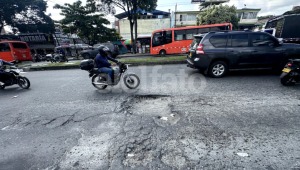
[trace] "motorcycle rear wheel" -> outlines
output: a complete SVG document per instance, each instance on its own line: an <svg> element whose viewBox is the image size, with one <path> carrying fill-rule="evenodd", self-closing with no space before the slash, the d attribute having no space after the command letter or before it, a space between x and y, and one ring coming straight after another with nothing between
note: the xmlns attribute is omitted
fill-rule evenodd
<svg viewBox="0 0 300 170"><path fill-rule="evenodd" d="M134 74L128 74L124 76L124 82L126 86L130 89L134 89L138 87L140 83L140 80L138 76Z"/></svg>
<svg viewBox="0 0 300 170"><path fill-rule="evenodd" d="M30 81L25 77L19 77L18 80L18 84L21 88L26 89L28 89L30 86Z"/></svg>
<svg viewBox="0 0 300 170"><path fill-rule="evenodd" d="M92 78L92 83L94 87L100 90L104 90L107 86L108 85L98 85L94 83L99 83L103 82L103 83L107 82L106 77L101 75L94 75Z"/></svg>
<svg viewBox="0 0 300 170"><path fill-rule="evenodd" d="M292 76L288 75L287 75L281 78L281 84L285 86L291 86L295 85L294 78Z"/></svg>

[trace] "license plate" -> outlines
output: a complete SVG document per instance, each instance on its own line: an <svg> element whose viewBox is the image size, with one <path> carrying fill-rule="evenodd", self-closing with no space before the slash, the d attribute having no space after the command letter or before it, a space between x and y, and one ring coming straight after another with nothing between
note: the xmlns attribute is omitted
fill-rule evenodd
<svg viewBox="0 0 300 170"><path fill-rule="evenodd" d="M288 73L292 70L289 68L284 68L282 71L283 72Z"/></svg>
<svg viewBox="0 0 300 170"><path fill-rule="evenodd" d="M22 54L23 58L26 58L26 54Z"/></svg>

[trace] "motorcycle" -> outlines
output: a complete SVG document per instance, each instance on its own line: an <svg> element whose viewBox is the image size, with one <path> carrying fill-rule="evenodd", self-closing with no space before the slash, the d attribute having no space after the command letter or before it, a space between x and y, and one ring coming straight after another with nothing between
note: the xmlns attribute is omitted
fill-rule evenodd
<svg viewBox="0 0 300 170"><path fill-rule="evenodd" d="M140 79L139 78L136 74L132 73L127 73L128 67L128 65L121 63L119 63L117 67L113 67L114 78L114 82L112 83L109 81L110 79L109 75L105 73L98 72L98 68L94 68L94 61L91 59L87 59L89 60L85 60L81 61L80 66L81 69L89 72L89 77L93 78L92 79L92 85L96 88L100 90L104 89L108 86L114 86L118 84L123 77L124 84L130 89L134 89L138 87L140 83Z"/></svg>
<svg viewBox="0 0 300 170"><path fill-rule="evenodd" d="M53 54L50 59L51 64L52 63L61 62L68 62L68 58L65 56L61 54Z"/></svg>
<svg viewBox="0 0 300 170"><path fill-rule="evenodd" d="M300 81L300 59L291 59L285 66L280 77L281 81L281 84L285 86L289 86L294 85L298 82Z"/></svg>
<svg viewBox="0 0 300 170"><path fill-rule="evenodd" d="M18 68L14 66L11 66L7 68L6 67L5 72L7 72L11 73L11 75L10 79L5 81L6 82L0 82L0 89L4 89L7 86L11 86L17 84L22 88L24 89L28 89L30 86L30 81L24 76L20 75L20 73L23 73Z"/></svg>

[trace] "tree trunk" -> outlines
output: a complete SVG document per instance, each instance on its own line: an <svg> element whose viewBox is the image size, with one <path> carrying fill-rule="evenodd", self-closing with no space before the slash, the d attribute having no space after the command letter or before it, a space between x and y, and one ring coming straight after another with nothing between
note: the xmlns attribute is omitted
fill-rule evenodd
<svg viewBox="0 0 300 170"><path fill-rule="evenodd" d="M131 36L131 40L132 50L134 51L132 51L135 55L136 51L136 47L135 49L136 46L134 42L134 38L133 33L134 21L133 23L131 19L130 24L130 28Z"/></svg>
<svg viewBox="0 0 300 170"><path fill-rule="evenodd" d="M137 45L137 34L138 36L137 29L137 25L138 27L137 20L137 15L135 15L134 18L134 24L135 34L134 43L136 46L137 54L139 51L138 47L139 48Z"/></svg>

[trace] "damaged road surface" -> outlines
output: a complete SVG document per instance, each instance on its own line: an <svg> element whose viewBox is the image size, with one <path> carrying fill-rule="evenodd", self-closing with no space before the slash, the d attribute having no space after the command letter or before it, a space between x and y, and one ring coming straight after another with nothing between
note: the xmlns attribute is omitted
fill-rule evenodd
<svg viewBox="0 0 300 170"><path fill-rule="evenodd" d="M101 170L134 169L138 170L145 169L251 169L300 169L300 90L299 86L291 87L281 87L278 75L266 74L255 75L251 74L239 75L233 74L221 79L204 78L201 74L185 68L185 65L169 65L162 68L157 66L137 67L131 68L141 77L141 87L136 91L122 90L121 85L101 92L93 88L85 72L77 70L37 72L31 72L27 75L33 84L30 90L23 90L12 87L0 92L0 169L8 170L13 169L45 169L49 170L72 169L97 169Z"/></svg>

